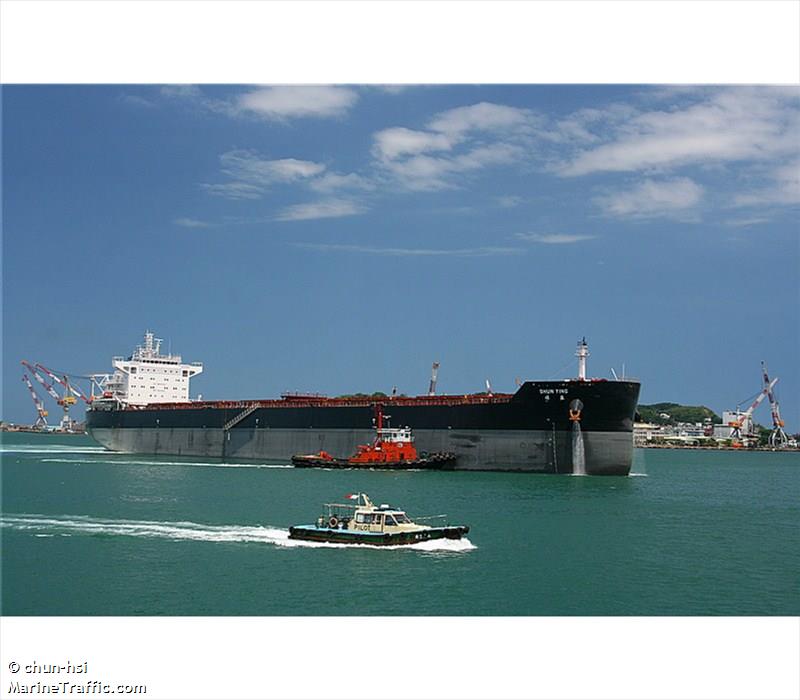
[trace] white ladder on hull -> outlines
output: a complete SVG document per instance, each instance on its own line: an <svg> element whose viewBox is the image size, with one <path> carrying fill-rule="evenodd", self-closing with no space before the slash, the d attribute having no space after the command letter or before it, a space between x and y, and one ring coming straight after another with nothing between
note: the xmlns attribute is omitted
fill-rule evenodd
<svg viewBox="0 0 800 700"><path fill-rule="evenodd" d="M228 431L234 426L246 418L256 410L259 408L258 404L254 404L249 406L245 409L223 425L223 431Z"/></svg>

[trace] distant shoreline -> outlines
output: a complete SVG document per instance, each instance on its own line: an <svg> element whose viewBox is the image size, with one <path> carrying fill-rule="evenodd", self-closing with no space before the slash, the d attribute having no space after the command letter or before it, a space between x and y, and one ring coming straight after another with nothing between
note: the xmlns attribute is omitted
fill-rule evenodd
<svg viewBox="0 0 800 700"><path fill-rule="evenodd" d="M735 447L715 446L679 445L670 444L668 445L635 445L636 448L647 449L668 449L691 450L721 451L742 452L800 452L800 448L796 448L786 447L781 449L768 447L734 448Z"/></svg>

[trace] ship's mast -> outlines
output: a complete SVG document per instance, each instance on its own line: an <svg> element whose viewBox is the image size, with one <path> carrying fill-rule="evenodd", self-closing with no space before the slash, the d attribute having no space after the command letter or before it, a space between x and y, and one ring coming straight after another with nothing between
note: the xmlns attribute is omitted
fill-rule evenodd
<svg viewBox="0 0 800 700"><path fill-rule="evenodd" d="M437 360L432 365L431 377L429 386L428 396L434 396L436 392L436 388L438 371L440 364Z"/></svg>
<svg viewBox="0 0 800 700"><path fill-rule="evenodd" d="M577 350L575 354L578 359L578 379L582 381L586 381L586 358L589 356L588 345L584 336L578 344Z"/></svg>

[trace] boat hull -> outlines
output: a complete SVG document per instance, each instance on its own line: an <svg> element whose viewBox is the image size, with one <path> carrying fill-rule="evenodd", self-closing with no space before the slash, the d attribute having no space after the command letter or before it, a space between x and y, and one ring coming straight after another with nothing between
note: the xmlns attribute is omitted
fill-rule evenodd
<svg viewBox="0 0 800 700"><path fill-rule="evenodd" d="M373 462L354 462L348 459L327 459L314 455L296 455L292 457L291 461L294 466L300 468L349 469L411 470L418 469L440 469L453 468L457 458L454 452L447 453L437 453L412 460Z"/></svg>
<svg viewBox="0 0 800 700"><path fill-rule="evenodd" d="M423 529L415 531L388 533L326 528L311 525L289 527L289 539L328 543L361 545L386 546L412 544L431 540L444 539L460 539L469 532L469 526L451 526Z"/></svg>
<svg viewBox="0 0 800 700"><path fill-rule="evenodd" d="M567 382L526 382L510 400L502 402L408 405L387 400L386 408L395 424L412 426L418 451L428 453L455 453L454 470L514 471L559 474L573 473L575 433L568 407L576 397L584 404L580 421L585 473L592 475L628 475L633 455L632 429L639 391L637 382ZM356 446L374 440L373 405L366 403L356 406L261 407L226 429L243 409L205 406L87 411L87 430L95 440L110 450L129 453L264 461L289 465L292 455L326 452L333 454L352 454Z"/></svg>

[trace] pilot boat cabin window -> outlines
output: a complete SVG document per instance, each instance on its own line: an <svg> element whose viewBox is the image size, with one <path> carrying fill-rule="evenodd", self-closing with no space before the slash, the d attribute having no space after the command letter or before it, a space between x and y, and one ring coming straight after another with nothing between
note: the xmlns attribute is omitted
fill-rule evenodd
<svg viewBox="0 0 800 700"><path fill-rule="evenodd" d="M356 523L371 524L373 523L373 514L369 513L356 513Z"/></svg>
<svg viewBox="0 0 800 700"><path fill-rule="evenodd" d="M411 522L409 518L404 514L406 513L400 513L395 515L398 524L406 524Z"/></svg>
<svg viewBox="0 0 800 700"><path fill-rule="evenodd" d="M394 517L390 515L386 515L385 518L385 524L388 526L397 525L397 523L394 518Z"/></svg>

